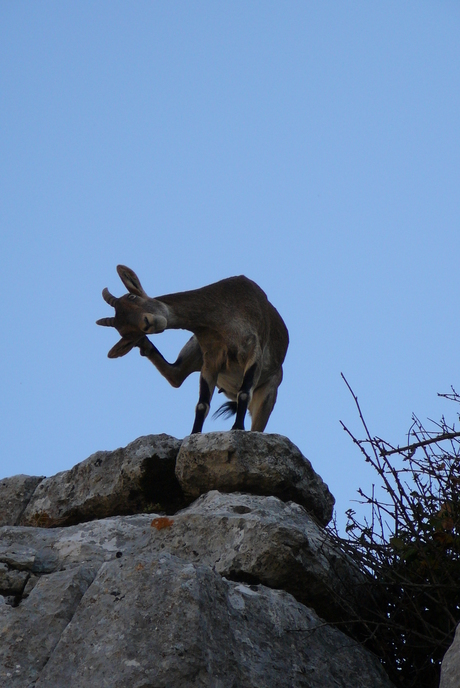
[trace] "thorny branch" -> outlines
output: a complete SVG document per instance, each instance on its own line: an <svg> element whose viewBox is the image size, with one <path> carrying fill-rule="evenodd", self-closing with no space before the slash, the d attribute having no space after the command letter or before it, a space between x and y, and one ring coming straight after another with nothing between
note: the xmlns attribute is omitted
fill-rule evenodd
<svg viewBox="0 0 460 688"><path fill-rule="evenodd" d="M424 447L432 444L436 444L446 440L454 439L460 436L460 432L449 432L440 434L428 439L408 445L403 447L399 447L387 450L381 446L378 448L382 455L387 456L397 453L406 453L404 452L414 453L417 448ZM384 441L376 439L374 441L382 442Z"/></svg>
<svg viewBox="0 0 460 688"><path fill-rule="evenodd" d="M341 422L344 429L377 473L387 497L383 501L374 484L370 495L360 488L361 503L371 508L371 519L360 519L352 509L348 510L347 540L340 538L336 528L334 532L345 552L360 565L371 591L372 607L362 607L353 622L356 636L378 655L394 683L404 688L414 688L421 685L427 688L438 688L440 661L451 642L456 625L460 619L460 492L460 433L442 417L440 423L431 422L435 429L428 431L415 415L408 436L417 440L402 447L393 447L390 443L371 435L357 398L346 378L341 375L355 403L364 432L364 439L359 439ZM402 455L403 466L398 468L391 463L391 455ZM460 402L460 396L452 388L452 394L439 394L448 400Z"/></svg>

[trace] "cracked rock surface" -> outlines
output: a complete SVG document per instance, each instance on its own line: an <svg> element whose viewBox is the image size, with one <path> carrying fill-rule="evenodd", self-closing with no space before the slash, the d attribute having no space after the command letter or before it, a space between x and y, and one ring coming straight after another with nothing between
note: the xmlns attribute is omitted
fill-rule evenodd
<svg viewBox="0 0 460 688"><path fill-rule="evenodd" d="M221 445L221 458L237 443L237 472L245 473L250 454L242 438L210 437L208 453L202 439L195 458L203 479L199 497L191 504L189 485L198 483L191 469L194 442L186 440L181 466L187 465L188 479L178 470L180 441L164 436L141 437L123 450L97 453L71 470L45 480L38 479L24 507L24 489L18 497L21 507L11 511L14 495L8 496L11 524L0 527L0 684L13 688L126 688L256 688L289 687L322 688L392 688L378 661L358 644L329 623L346 618L347 610L360 603L362 575L353 562L335 546L323 526L332 503L327 488L284 439L274 448L274 438L255 433L251 448L258 447L263 458L253 462L259 475L275 455L274 477L270 477L278 495L250 494L250 482L235 482L235 471L220 491L225 460L212 478L210 455ZM297 456L289 468L281 467L282 457L290 452ZM148 504L152 510L152 494L161 508L152 513L141 513ZM306 483L312 490L311 509L306 509ZM114 516L117 510L141 512ZM37 525L15 525L20 521Z"/></svg>
<svg viewBox="0 0 460 688"><path fill-rule="evenodd" d="M191 435L184 439L178 454L176 466L176 474L185 494L195 498L202 494L214 489L224 492L247 492L252 494L276 496L284 501L294 501L303 506L325 526L331 519L335 501L327 486L295 445L286 437L256 432L233 431Z"/></svg>
<svg viewBox="0 0 460 688"><path fill-rule="evenodd" d="M440 684L440 688L457 688L459 684L460 668L460 624L456 630L455 636L452 644L445 655L442 662Z"/></svg>
<svg viewBox="0 0 460 688"><path fill-rule="evenodd" d="M188 563L167 553L158 556L147 553L126 561L119 559L103 565L93 583L86 592L72 620L67 626L37 683L35 688L59 688L64 685L81 688L92 685L116 688L151 686L155 688L209 686L225 688L315 686L345 686L382 688L390 684L373 658L337 630L323 626L317 615L285 592L271 590L261 585L250 586L225 580L208 566Z"/></svg>
<svg viewBox="0 0 460 688"><path fill-rule="evenodd" d="M65 570L42 576L26 599L17 608L6 604L0 604L0 636L2 640L0 652L0 685L12 688L23 688L37 681L43 669L53 652L64 630L74 615L84 593L94 578L95 571L87 566L79 566L69 570Z"/></svg>

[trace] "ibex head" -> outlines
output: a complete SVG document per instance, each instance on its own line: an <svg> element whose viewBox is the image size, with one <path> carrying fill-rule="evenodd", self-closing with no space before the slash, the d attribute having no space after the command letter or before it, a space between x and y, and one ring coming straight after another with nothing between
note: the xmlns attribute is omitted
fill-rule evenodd
<svg viewBox="0 0 460 688"><path fill-rule="evenodd" d="M107 303L115 308L115 316L100 319L96 321L98 325L113 327L117 329L122 338L108 353L108 358L114 358L124 356L147 334L159 333L164 331L167 326L167 320L164 311L164 306L154 299L148 297L135 273L126 266L118 265L117 271L122 281L130 293L119 298L115 297L105 288L101 294Z"/></svg>

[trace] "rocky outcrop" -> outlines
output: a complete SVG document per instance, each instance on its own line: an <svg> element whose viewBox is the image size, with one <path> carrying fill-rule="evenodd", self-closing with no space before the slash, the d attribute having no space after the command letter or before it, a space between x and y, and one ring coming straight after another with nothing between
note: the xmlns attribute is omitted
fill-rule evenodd
<svg viewBox="0 0 460 688"><path fill-rule="evenodd" d="M215 489L225 492L247 492L257 495L269 495L276 496L285 501L291 500L303 506L325 526L331 520L335 501L327 486L294 444L284 437L251 432L218 432L214 433L191 435L183 441L177 459L176 474L185 494L194 499L206 492Z"/></svg>
<svg viewBox="0 0 460 688"><path fill-rule="evenodd" d="M24 511L29 503L38 485L43 479L43 477L21 475L17 475L10 478L6 478L0 481L0 526L7 525L15 525L19 524Z"/></svg>
<svg viewBox="0 0 460 688"><path fill-rule="evenodd" d="M175 464L181 441L165 434L142 437L123 448L112 451L99 451L73 468L41 481L19 520L20 525L37 525L47 527L72 524L113 515L160 511L174 513L185 504L184 496L175 476Z"/></svg>
<svg viewBox="0 0 460 688"><path fill-rule="evenodd" d="M145 515L105 519L70 527L53 529L5 527L1 533L0 562L6 565L10 576L18 569L21 577L10 590L6 586L0 589L9 596L20 595L25 570L35 574L54 572L89 561L98 566L115 556L134 557L145 550L159 554L167 551L190 562L208 565L221 575L233 580L260 583L290 592L301 602L312 606L328 620L336 621L343 617L343 604L346 599L352 606L358 603L361 582L359 572L351 561L328 540L326 533L307 513L302 507L294 503L284 503L274 497L261 497L236 493L226 495L213 490L173 517Z"/></svg>
<svg viewBox="0 0 460 688"><path fill-rule="evenodd" d="M72 622L62 635L36 686L55 688L65 685L82 688L92 685L124 688L128 686L183 687L200 686L243 687L283 687L320 685L324 688L340 685L366 688L387 686L385 677L368 654L338 631L324 626L317 616L286 593L257 585L250 586L225 580L208 566L191 564L165 553L158 558L148 554L130 561L116 560L104 566L82 600ZM97 627L94 619L101 620Z"/></svg>
<svg viewBox="0 0 460 688"><path fill-rule="evenodd" d="M152 435L139 438L126 447L110 452L101 450L71 469L49 478L29 478L31 487L17 505L17 514L14 520L5 519L4 523L50 527L61 525L70 525L88 520L116 515L158 511L172 514L206 492L215 489L225 492L247 492L258 495L274 495L285 501L292 500L302 505L324 525L331 521L334 499L325 484L296 446L286 438L276 435L236 431L193 435L181 441L167 435ZM17 492L15 483L10 490L11 499ZM9 479L13 481L26 476Z"/></svg>
<svg viewBox="0 0 460 688"><path fill-rule="evenodd" d="M0 666L0 685L12 688L24 688L35 685L61 637L76 611L86 590L94 579L95 571L85 565L74 568L40 576L30 595L26 596L21 605L16 608L6 604L0 605L0 633L2 638Z"/></svg>
<svg viewBox="0 0 460 688"><path fill-rule="evenodd" d="M0 685L22 688L82 688L88 686L178 688L197 686L216 688L288 687L329 688L392 687L377 661L357 643L326 622L346 621L347 609L360 604L362 575L351 560L332 542L322 524L331 508L331 495L309 464L302 468L300 451L284 438L253 433L253 440L226 437L238 433L214 433L180 442L164 435L142 438L115 452L99 452L69 471L38 482L26 508L11 511L17 521L56 527L6 526L0 529ZM259 481L267 492L269 480L279 495L249 494L251 481ZM147 466L165 479L162 489L146 480ZM203 480L202 486L191 468L194 461ZM201 495L192 504L192 484ZM132 513L147 506L157 513ZM225 480L225 466L229 464L231 477ZM212 455L220 468L212 470ZM259 457L250 465L256 447ZM263 472L271 475L264 484ZM281 466L285 455L288 468Z"/></svg>
<svg viewBox="0 0 460 688"><path fill-rule="evenodd" d="M460 624L457 628L453 642L443 659L442 664L441 671L440 688L458 688L460 679Z"/></svg>

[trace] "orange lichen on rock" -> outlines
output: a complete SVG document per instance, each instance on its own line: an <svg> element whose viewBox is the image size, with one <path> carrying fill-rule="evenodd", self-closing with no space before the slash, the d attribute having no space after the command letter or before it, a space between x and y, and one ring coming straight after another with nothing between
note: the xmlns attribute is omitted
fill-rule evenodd
<svg viewBox="0 0 460 688"><path fill-rule="evenodd" d="M172 526L174 522L174 520L167 517L159 517L154 519L153 519L151 523L151 527L155 527L158 531Z"/></svg>

